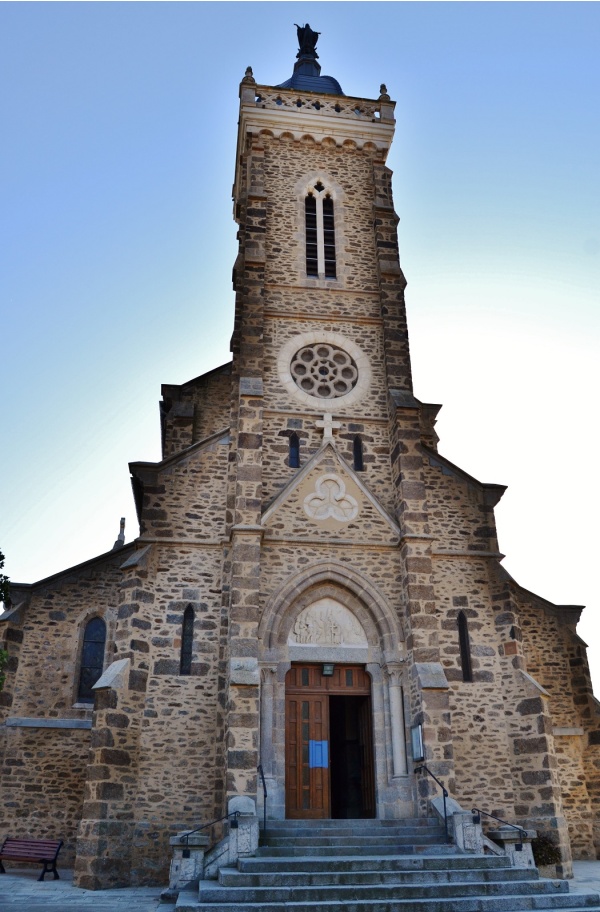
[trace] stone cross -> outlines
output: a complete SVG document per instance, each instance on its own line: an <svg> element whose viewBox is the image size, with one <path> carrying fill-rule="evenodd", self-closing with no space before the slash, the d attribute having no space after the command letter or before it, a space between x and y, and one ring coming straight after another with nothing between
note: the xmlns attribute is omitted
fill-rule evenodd
<svg viewBox="0 0 600 912"><path fill-rule="evenodd" d="M315 424L317 428L323 428L323 440L333 440L333 430L341 428L341 423L333 420L331 414L326 413L321 420L317 420Z"/></svg>

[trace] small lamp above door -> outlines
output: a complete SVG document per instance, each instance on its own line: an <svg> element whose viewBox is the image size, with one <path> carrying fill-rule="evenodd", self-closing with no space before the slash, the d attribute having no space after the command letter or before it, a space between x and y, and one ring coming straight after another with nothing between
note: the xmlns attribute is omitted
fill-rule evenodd
<svg viewBox="0 0 600 912"><path fill-rule="evenodd" d="M322 667L322 676L328 677L333 676L334 672L334 663L324 663Z"/></svg>

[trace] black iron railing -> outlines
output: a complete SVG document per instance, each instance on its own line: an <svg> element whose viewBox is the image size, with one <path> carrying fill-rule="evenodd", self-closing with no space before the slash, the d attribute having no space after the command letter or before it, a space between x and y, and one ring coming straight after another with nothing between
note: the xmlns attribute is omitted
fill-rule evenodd
<svg viewBox="0 0 600 912"><path fill-rule="evenodd" d="M449 797L449 793L443 784L433 773L425 764L414 768L415 774L425 771L438 785L442 789L443 803L444 826L446 841L451 843L448 827L447 804L447 798Z"/></svg>
<svg viewBox="0 0 600 912"><path fill-rule="evenodd" d="M473 820L474 824L479 824L481 821L481 815L494 819L502 824L518 831L519 835L519 844L515 845L515 851L522 851L523 847L523 834L527 832L524 828L510 823L490 813L475 807L472 808Z"/></svg>
<svg viewBox="0 0 600 912"><path fill-rule="evenodd" d="M237 818L241 815L239 811L235 811L196 828L184 834L180 837L180 843L187 845L189 844L189 836L207 829L224 820L231 819L230 827L234 829L238 828L238 822Z"/></svg>
<svg viewBox="0 0 600 912"><path fill-rule="evenodd" d="M258 773L262 784L263 792L263 832L266 832L267 810L267 803L268 795L263 769L262 764L259 764L257 768Z"/></svg>

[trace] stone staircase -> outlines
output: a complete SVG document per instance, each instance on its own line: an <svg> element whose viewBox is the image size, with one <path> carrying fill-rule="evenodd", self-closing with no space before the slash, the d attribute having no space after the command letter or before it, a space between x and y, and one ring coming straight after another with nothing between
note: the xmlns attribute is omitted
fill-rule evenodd
<svg viewBox="0 0 600 912"><path fill-rule="evenodd" d="M540 879L536 869L518 869L509 866L503 857L463 854L446 843L443 829L436 820L420 818L409 820L371 820L269 821L256 856L239 860L237 868L221 868L218 880L200 882L199 893L181 892L176 908L180 912L354 912L506 912L564 910L575 912L600 908L600 898L597 894L569 892L569 882Z"/></svg>

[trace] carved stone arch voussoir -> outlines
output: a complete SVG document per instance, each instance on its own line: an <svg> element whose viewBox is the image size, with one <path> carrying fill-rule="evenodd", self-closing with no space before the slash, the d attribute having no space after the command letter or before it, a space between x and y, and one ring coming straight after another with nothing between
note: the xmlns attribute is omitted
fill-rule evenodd
<svg viewBox="0 0 600 912"><path fill-rule="evenodd" d="M362 626L370 642L378 642L383 652L391 654L398 649L398 645L403 639L401 628L396 615L386 599L369 580L345 565L335 562L326 562L302 571L289 579L268 601L263 612L259 629L259 636L268 649L282 647L287 643L290 632L300 612L318 600L325 598L334 599L350 611Z"/></svg>

